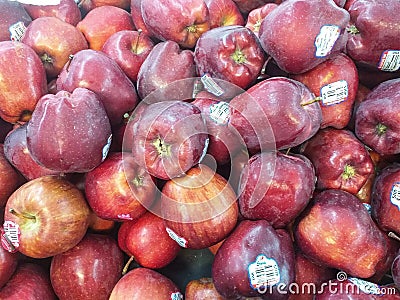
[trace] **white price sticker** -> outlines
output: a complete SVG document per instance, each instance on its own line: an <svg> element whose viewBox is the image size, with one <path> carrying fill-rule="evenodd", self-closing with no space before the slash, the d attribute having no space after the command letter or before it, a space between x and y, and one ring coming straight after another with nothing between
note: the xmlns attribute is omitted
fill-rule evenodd
<svg viewBox="0 0 400 300"><path fill-rule="evenodd" d="M21 41L25 33L26 29L26 28L25 24L21 21L11 25L9 28L10 36L10 40L13 41Z"/></svg>
<svg viewBox="0 0 400 300"><path fill-rule="evenodd" d="M212 120L219 125L226 125L229 123L230 117L230 108L228 103L222 101L211 105L209 109L209 115L211 119Z"/></svg>
<svg viewBox="0 0 400 300"><path fill-rule="evenodd" d="M187 248L187 240L182 237L178 236L173 230L167 227L166 230L171 239L172 239L178 243L181 247L186 248Z"/></svg>
<svg viewBox="0 0 400 300"><path fill-rule="evenodd" d="M348 97L348 85L346 80L340 80L326 85L321 88L320 91L321 101L324 106L328 106L336 104L338 104L345 101Z"/></svg>
<svg viewBox="0 0 400 300"><path fill-rule="evenodd" d="M400 182L397 182L393 184L390 195L390 199L391 203L397 206L400 211Z"/></svg>
<svg viewBox="0 0 400 300"><path fill-rule="evenodd" d="M382 53L380 61L378 65L378 68L383 71L394 72L399 70L400 68L400 50L387 50Z"/></svg>
<svg viewBox="0 0 400 300"><path fill-rule="evenodd" d="M340 35L340 30L339 26L335 25L325 25L321 27L320 31L315 40L315 44L316 48L315 56L320 58L323 57L327 56L331 51Z"/></svg>
<svg viewBox="0 0 400 300"><path fill-rule="evenodd" d="M174 300L183 300L183 296L180 292L176 292L171 294L171 298L169 299Z"/></svg>
<svg viewBox="0 0 400 300"><path fill-rule="evenodd" d="M112 134L108 137L107 142L103 147L102 150L102 161L104 161L107 156L111 145L112 139Z"/></svg>
<svg viewBox="0 0 400 300"><path fill-rule="evenodd" d="M378 295L382 294L381 293L381 289L379 285L374 283L357 278L354 278L352 277L347 279L354 284L363 292L367 294Z"/></svg>
<svg viewBox="0 0 400 300"><path fill-rule="evenodd" d="M248 266L248 275L250 280L250 284L252 288L257 289L264 287L272 286L280 282L280 271L277 262L273 259L268 257L263 254L257 256L256 261L252 263Z"/></svg>
<svg viewBox="0 0 400 300"><path fill-rule="evenodd" d="M205 89L216 96L221 96L224 92L220 86L216 83L210 75L206 73L201 77L201 81Z"/></svg>
<svg viewBox="0 0 400 300"><path fill-rule="evenodd" d="M3 225L2 233L1 237L1 241L3 248L10 252L16 252L20 244L20 237L21 231L20 233L19 225L12 221L5 221Z"/></svg>

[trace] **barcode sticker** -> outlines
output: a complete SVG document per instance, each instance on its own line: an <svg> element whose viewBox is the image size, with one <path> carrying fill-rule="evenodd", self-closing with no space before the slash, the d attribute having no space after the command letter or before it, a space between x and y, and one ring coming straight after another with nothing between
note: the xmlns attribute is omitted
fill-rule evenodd
<svg viewBox="0 0 400 300"><path fill-rule="evenodd" d="M12 221L5 221L3 225L3 227L1 235L1 239L2 247L8 251L11 252L16 252L20 244L20 237L21 231L20 233L19 225Z"/></svg>
<svg viewBox="0 0 400 300"><path fill-rule="evenodd" d="M315 40L316 51L315 54L316 57L324 57L328 55L331 51L340 35L340 30L339 26L335 25L323 25L320 30L320 31Z"/></svg>
<svg viewBox="0 0 400 300"><path fill-rule="evenodd" d="M250 281L251 288L258 289L262 287L272 286L280 282L280 271L277 262L273 259L268 257L263 254L257 256L256 261L250 264L248 268L248 274Z"/></svg>
<svg viewBox="0 0 400 300"><path fill-rule="evenodd" d="M226 125L229 123L230 117L230 108L228 103L222 101L217 103L210 105L209 110L209 115L211 119L212 120L219 125Z"/></svg>
<svg viewBox="0 0 400 300"><path fill-rule="evenodd" d="M210 75L206 73L201 77L201 81L207 91L215 95L216 96L221 96L224 92L220 86L214 81Z"/></svg>
<svg viewBox="0 0 400 300"><path fill-rule="evenodd" d="M352 277L347 279L354 284L362 291L367 294L378 295L382 294L381 293L381 289L379 285L368 281L357 278Z"/></svg>
<svg viewBox="0 0 400 300"><path fill-rule="evenodd" d="M178 236L173 230L167 227L166 230L168 234L170 237L171 238L178 243L181 247L186 248L187 248L187 240L182 237Z"/></svg>
<svg viewBox="0 0 400 300"><path fill-rule="evenodd" d="M321 88L320 91L321 101L324 106L328 106L340 103L345 101L348 97L348 85L346 80L340 80L326 85Z"/></svg>
<svg viewBox="0 0 400 300"><path fill-rule="evenodd" d="M10 36L10 40L13 41L21 41L25 33L26 29L26 28L25 24L21 21L11 25L9 28Z"/></svg>
<svg viewBox="0 0 400 300"><path fill-rule="evenodd" d="M183 299L183 295L179 292L174 292L176 293L172 293L171 296L171 300L181 300Z"/></svg>
<svg viewBox="0 0 400 300"><path fill-rule="evenodd" d="M390 199L391 203L395 205L400 209L400 182L397 182L393 184L390 195Z"/></svg>
<svg viewBox="0 0 400 300"><path fill-rule="evenodd" d="M378 65L378 68L383 71L394 72L399 70L400 68L400 50L387 50L382 53L380 61Z"/></svg>

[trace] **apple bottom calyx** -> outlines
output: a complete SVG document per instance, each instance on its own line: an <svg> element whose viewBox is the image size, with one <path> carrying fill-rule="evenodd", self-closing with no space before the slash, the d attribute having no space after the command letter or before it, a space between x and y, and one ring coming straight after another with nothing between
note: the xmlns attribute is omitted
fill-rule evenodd
<svg viewBox="0 0 400 300"><path fill-rule="evenodd" d="M356 175L356 171L355 167L354 167L350 165L346 164L344 168L344 170L342 174L342 178L345 180L348 180L352 178Z"/></svg>
<svg viewBox="0 0 400 300"><path fill-rule="evenodd" d="M152 144L156 149L160 157L170 157L171 155L171 145L165 143L165 141L160 137L158 137L158 138L154 140Z"/></svg>
<svg viewBox="0 0 400 300"><path fill-rule="evenodd" d="M381 123L378 123L375 128L376 130L377 135L380 136L384 135L386 132L388 128L387 127L387 126Z"/></svg>
<svg viewBox="0 0 400 300"><path fill-rule="evenodd" d="M246 62L247 60L246 56L244 54L240 49L236 49L234 53L231 56L232 59L238 64L242 64Z"/></svg>

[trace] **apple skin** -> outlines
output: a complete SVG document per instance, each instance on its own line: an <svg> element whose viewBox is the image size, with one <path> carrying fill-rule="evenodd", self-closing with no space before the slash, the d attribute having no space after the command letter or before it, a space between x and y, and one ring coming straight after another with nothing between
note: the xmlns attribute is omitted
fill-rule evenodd
<svg viewBox="0 0 400 300"><path fill-rule="evenodd" d="M90 211L83 194L72 184L66 180L55 176L44 176L29 181L16 190L10 197L7 202L4 215L4 222L9 221L13 222L19 226L20 231L18 251L27 256L34 258L46 258L64 252L73 247L83 238L88 227Z"/></svg>
<svg viewBox="0 0 400 300"><path fill-rule="evenodd" d="M165 276L153 270L146 268L135 268L121 278L114 287L109 300L127 299L136 300L151 299L155 300L176 299L182 299L182 296L178 288L175 283Z"/></svg>
<svg viewBox="0 0 400 300"><path fill-rule="evenodd" d="M13 25L19 22L23 22L24 26L26 27L31 23L32 19L25 9L21 3L14 1L8 1L2 0L0 3L0 17L2 21L0 25L0 41L10 41L11 38L9 29L11 25Z"/></svg>
<svg viewBox="0 0 400 300"><path fill-rule="evenodd" d="M38 55L41 59L45 68L48 78L53 78L57 77L65 65L69 60L69 56L74 54L78 51L89 48L86 40L82 33L74 26L55 17L49 17L42 17L33 20L27 28L21 41L31 47Z"/></svg>
<svg viewBox="0 0 400 300"><path fill-rule="evenodd" d="M260 41L263 48L276 62L279 67L288 73L296 74L305 72L315 67L320 63L332 56L343 51L346 45L347 39L347 34L345 30L349 23L350 19L349 13L344 9L339 7L331 0L298 0L294 1L285 1L265 17L261 25L259 33ZM326 47L316 47L316 41L317 37L321 37L321 28L326 24L336 26L339 31L336 41L331 38L332 42L328 43ZM324 34L321 39L325 39Z"/></svg>
<svg viewBox="0 0 400 300"><path fill-rule="evenodd" d="M358 72L357 68L353 60L343 53L340 53L323 62L314 68L304 73L292 76L292 78L305 84L317 97L324 96L332 91L336 91L336 89L330 88L326 94L321 95L321 89L326 88L328 84L333 84L344 81L345 86L344 90L347 91L347 95L340 103L332 104L324 103L324 101L319 102L322 112L322 119L321 128L332 127L339 129L342 129L346 127L350 121L359 83Z"/></svg>
<svg viewBox="0 0 400 300"><path fill-rule="evenodd" d="M384 52L391 49L396 50L400 49L400 40L397 38L400 34L400 23L397 12L400 10L400 2L393 0L383 2L377 1L361 1L357 0L351 2L348 9L351 19L351 23L355 28L350 28L350 32L355 32L349 35L346 49L347 53L354 61L369 65L373 69L381 69L380 64L381 59ZM380 20L385 20L384 24Z"/></svg>
<svg viewBox="0 0 400 300"><path fill-rule="evenodd" d="M374 164L366 148L355 136L351 131L344 129L325 128L321 130L314 136L303 144L300 152L311 160L315 168L317 179L317 189L340 189L356 195L371 175L375 173Z"/></svg>
<svg viewBox="0 0 400 300"><path fill-rule="evenodd" d="M245 22L243 17L240 11L237 6L233 0L205 0L205 2L209 11L210 23L210 29L218 27L233 25L238 25L243 26Z"/></svg>
<svg viewBox="0 0 400 300"><path fill-rule="evenodd" d="M163 1L159 0L141 0L141 11L143 20L151 36L163 41L170 40L177 42L182 48L192 48L195 46L198 39L202 34L210 29L210 20L209 11L206 4L203 0L167 0Z"/></svg>
<svg viewBox="0 0 400 300"><path fill-rule="evenodd" d="M149 36L151 36L151 34L146 25L143 19L143 18L141 10L141 4L142 0L131 0L130 6L131 16L136 29L138 30L142 30L143 33Z"/></svg>
<svg viewBox="0 0 400 300"><path fill-rule="evenodd" d="M104 6L112 6L120 8L124 10L128 10L130 6L130 0L78 0L78 5L79 7L83 13L85 15L92 10L97 7Z"/></svg>
<svg viewBox="0 0 400 300"><path fill-rule="evenodd" d="M314 168L309 159L302 155L287 155L280 152L274 153L264 152L251 157L246 167L242 170L240 187L239 204L241 215L246 219L265 219L275 228L284 228L298 216L308 204L313 194L315 185L315 173ZM268 174L272 170L273 176Z"/></svg>
<svg viewBox="0 0 400 300"><path fill-rule="evenodd" d="M341 190L329 189L323 191L316 195L313 202L297 221L294 230L295 241L300 250L313 261L319 264L329 267L339 269L354 277L367 278L375 274L377 265L385 256L387 252L387 242L384 235L374 222L363 204L354 195Z"/></svg>
<svg viewBox="0 0 400 300"><path fill-rule="evenodd" d="M400 125L397 117L400 112L397 105L400 95L400 78L388 80L383 82L373 89L360 104L355 112L355 134L362 142L377 152L382 155L400 154Z"/></svg>
<svg viewBox="0 0 400 300"><path fill-rule="evenodd" d="M104 44L101 50L103 52L116 61L121 68L132 82L136 82L139 70L144 61L151 51L155 44L147 35L139 31L127 30L123 30L115 33L108 38Z"/></svg>
<svg viewBox="0 0 400 300"><path fill-rule="evenodd" d="M18 262L18 254L16 253L11 253L2 247L0 247L0 292L2 287L6 284L14 273L17 268Z"/></svg>
<svg viewBox="0 0 400 300"><path fill-rule="evenodd" d="M110 235L96 234L87 234L77 245L65 252L52 257L50 269L50 278L54 291L60 300L75 299L99 299L107 300L109 297L113 288L120 278L122 269L124 264L124 257L123 253L119 248L116 241Z"/></svg>
<svg viewBox="0 0 400 300"><path fill-rule="evenodd" d="M212 278L203 278L205 277L193 280L192 280L186 285L185 294L185 299L188 300L224 300L227 298L222 297L217 291L213 283Z"/></svg>
<svg viewBox="0 0 400 300"><path fill-rule="evenodd" d="M221 176L205 165L199 165L192 168L182 177L169 180L164 186L162 190L161 201L161 215L165 220L166 227L174 233L184 241L183 248L200 249L210 247L228 236L234 228L237 222L239 212L236 196L229 183Z"/></svg>
<svg viewBox="0 0 400 300"><path fill-rule="evenodd" d="M244 140L250 153L254 154L260 151L277 149L280 150L294 147L299 145L314 135L319 130L322 119L321 109L318 103L314 102L315 97L303 83L284 77L274 77L262 81L252 86L244 93L234 98L230 103L233 110L231 117L230 126L236 129Z"/></svg>
<svg viewBox="0 0 400 300"><path fill-rule="evenodd" d="M136 160L137 164L145 168L148 173L153 176L165 180L181 176L200 161L207 148L207 128L203 119L200 109L193 105L182 101L162 101L164 102L153 103L146 107L141 116L134 129L132 153Z"/></svg>
<svg viewBox="0 0 400 300"><path fill-rule="evenodd" d="M102 52L89 49L79 51L75 54L70 62L65 65L57 80L57 91L64 90L71 92L78 87L88 88L97 94L100 98L106 110L108 116L113 127L122 123L124 114L134 109L139 101L135 87L115 61Z"/></svg>
<svg viewBox="0 0 400 300"><path fill-rule="evenodd" d="M189 50L181 50L177 42L169 40L170 41L160 42L154 46L149 54L140 67L137 78L137 87L139 96L142 100L155 91L166 87L171 83L183 79L195 77L196 73L193 52ZM164 66L161 69L160 66Z"/></svg>
<svg viewBox="0 0 400 300"><path fill-rule="evenodd" d="M19 299L34 300L39 299L54 300L58 298L55 295L50 281L48 272L40 265L36 263L26 262L19 265L11 278L7 283L0 291L0 299Z"/></svg>
<svg viewBox="0 0 400 300"><path fill-rule="evenodd" d="M151 206L156 196L156 188L154 180L146 171L144 168L138 166L135 161L135 157L128 154L124 155L120 152L113 152L98 166L94 169L86 173L85 182L85 194L89 205L92 209L99 217L115 221L130 220L136 219L146 212L146 208Z"/></svg>
<svg viewBox="0 0 400 300"><path fill-rule="evenodd" d="M83 34L88 42L90 49L96 50L100 50L109 37L116 32L123 30L135 30L135 28L130 14L125 10L115 6L106 5L92 9L76 26ZM104 24L108 24L105 28Z"/></svg>
<svg viewBox="0 0 400 300"><path fill-rule="evenodd" d="M78 6L74 0L60 0L60 3L56 5L42 5L24 4L23 6L32 19L36 19L42 17L49 16L53 16L58 18L61 20L74 26L76 26L82 17L81 12Z"/></svg>
<svg viewBox="0 0 400 300"><path fill-rule="evenodd" d="M181 248L175 241L171 239L166 230L164 222L162 218L148 211L146 214L133 221L126 235L125 245L129 253L131 253L137 263L143 267L153 269L157 269L165 267L173 261L176 257Z"/></svg>
<svg viewBox="0 0 400 300"><path fill-rule="evenodd" d="M4 142L4 154L7 159L14 168L18 170L27 180L31 180L42 176L49 175L61 175L61 172L57 171L51 170L41 165L34 160L31 154L28 149L27 143L26 130L28 123L26 123L13 129L7 136ZM10 177L9 173L7 176Z"/></svg>
<svg viewBox="0 0 400 300"><path fill-rule="evenodd" d="M285 233L276 231L266 220L259 220L255 221L245 220L240 222L233 232L228 236L215 255L212 267L212 277L217 291L224 297L231 299L236 299L241 296L248 297L254 297L258 296L262 299L287 299L289 295L282 293L278 293L276 285L266 289L266 293L260 293L250 285L248 265L255 262L257 257L262 254L269 258L274 259L279 269L280 277L280 283L286 284L286 289L281 289L287 291L287 287L294 281L295 271L295 257L293 244Z"/></svg>
<svg viewBox="0 0 400 300"><path fill-rule="evenodd" d="M208 74L212 77L225 80L244 89L248 88L250 85L254 84L263 66L265 59L265 55L256 35L249 29L243 26L234 25L218 27L205 32L199 39L194 50L194 60L196 64L196 69L199 76L203 76L204 74Z"/></svg>
<svg viewBox="0 0 400 300"><path fill-rule="evenodd" d="M0 72L2 76L0 83L0 117L7 122L14 123L28 120L32 111L34 110L38 100L47 92L47 82L45 69L40 59L33 49L24 43L8 41L2 41L0 44L0 55L3 59L0 62Z"/></svg>
<svg viewBox="0 0 400 300"><path fill-rule="evenodd" d="M399 287L400 289L400 256L398 252L391 266L391 270L390 271L392 275L393 279L394 282L398 289Z"/></svg>
<svg viewBox="0 0 400 300"><path fill-rule="evenodd" d="M234 0L239 9L243 14L247 15L253 10L259 8L264 5L268 3L272 3L281 4L278 2L283 2L280 0Z"/></svg>
<svg viewBox="0 0 400 300"><path fill-rule="evenodd" d="M127 236L129 232L130 228L134 223L136 221L131 220L121 221L119 228L118 227L117 239L118 245L121 250L126 254L131 257L133 256L131 252L128 250L127 245Z"/></svg>
<svg viewBox="0 0 400 300"><path fill-rule="evenodd" d="M64 91L59 91L56 95L48 94L42 97L39 101L26 128L27 142L28 149L34 159L45 167L52 170L68 173L78 172L83 173L91 170L100 164L107 156L112 137L111 126L107 114L99 97L93 92L85 88L77 88L71 93Z"/></svg>
<svg viewBox="0 0 400 300"><path fill-rule="evenodd" d="M251 10L248 15L246 21L245 27L249 28L256 36L259 36L260 27L262 22L264 18L278 6L278 4L274 3L266 3L266 4Z"/></svg>

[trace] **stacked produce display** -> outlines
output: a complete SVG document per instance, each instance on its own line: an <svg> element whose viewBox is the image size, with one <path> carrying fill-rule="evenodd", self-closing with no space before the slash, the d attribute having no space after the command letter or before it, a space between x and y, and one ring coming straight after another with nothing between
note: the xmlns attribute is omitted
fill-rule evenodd
<svg viewBox="0 0 400 300"><path fill-rule="evenodd" d="M400 299L400 2L396 0L92 0L0 1L0 299L152 299L156 300L245 299L299 300L352 299Z"/></svg>

